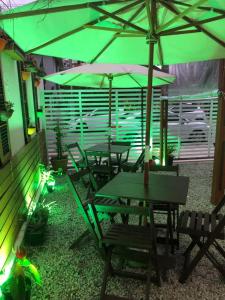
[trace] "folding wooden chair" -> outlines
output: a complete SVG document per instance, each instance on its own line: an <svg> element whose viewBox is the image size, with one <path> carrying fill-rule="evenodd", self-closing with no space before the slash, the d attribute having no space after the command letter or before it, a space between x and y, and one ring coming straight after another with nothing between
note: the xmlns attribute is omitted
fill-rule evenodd
<svg viewBox="0 0 225 300"><path fill-rule="evenodd" d="M145 300L149 299L149 293L151 277L151 269L154 265L156 273L156 278L158 285L161 285L160 271L158 261L155 229L154 224L154 218L151 204L148 208L144 207L109 205L101 205L91 202L89 205L93 222L95 225L95 230L101 244L104 248L106 252L106 259L100 298L101 300L106 299L124 299L126 298L116 297L112 295L107 295L106 290L108 278L109 275L116 275L124 277L130 277L136 279L146 280L146 285ZM149 216L151 221L149 227L145 226L122 224L111 224L105 232L99 221L98 213L115 213L141 215ZM114 255L116 255L123 259L136 261L138 259L146 263L147 270L145 274L140 274L131 272L124 269L116 270L112 265L112 259Z"/></svg>
<svg viewBox="0 0 225 300"><path fill-rule="evenodd" d="M111 159L111 164L114 165L118 166L118 161L120 161L120 164L126 163L128 161L129 155L130 150L128 150L125 157L121 157L121 160L118 159L118 156L117 158L113 157ZM112 143L110 144L114 145L131 146L131 142L117 141L112 141Z"/></svg>
<svg viewBox="0 0 225 300"><path fill-rule="evenodd" d="M224 232L225 220L225 215L218 214L221 209L225 203L225 195L220 203L214 209L211 214L207 213L192 211L183 211L180 216L177 229L179 233L188 234L192 240L184 254L185 258L183 269L179 280L182 284L186 281L189 276L203 256L206 256L223 276L225 277L225 269L224 265L225 261L225 252L217 240L224 240L225 238ZM210 250L211 246L221 255L223 259L223 264L218 260ZM199 246L199 250L195 256L191 260L191 253L195 246Z"/></svg>
<svg viewBox="0 0 225 300"><path fill-rule="evenodd" d="M65 147L68 153L70 159L72 163L72 165L76 172L80 171L79 170L87 167L87 164L85 154L83 150L81 148L78 142L74 143L73 143L65 145ZM78 151L80 158L78 161L75 160L73 152L76 151L78 150ZM91 165L91 162L90 163Z"/></svg>
<svg viewBox="0 0 225 300"><path fill-rule="evenodd" d="M128 161L122 164L121 167L123 171L128 172L137 172L139 168L143 166L144 158L145 149L144 151L143 149L140 155L136 161L136 162L132 163L134 162L128 162Z"/></svg>
<svg viewBox="0 0 225 300"><path fill-rule="evenodd" d="M179 205L174 205L176 204L170 205L162 203L161 203L159 204L154 204L153 207L155 213L162 214L166 214L167 216L167 222L165 225L167 228L167 232L169 233L171 242L171 248L172 254L174 251L174 242L176 242L177 247L179 250L179 232L177 232L177 237L175 241L173 238L173 233L176 229L178 223L179 215ZM179 165L167 166L155 165L151 165L149 169L151 172L165 172L166 174L170 173L169 174L173 173L177 176L179 176ZM160 225L163 227L164 225L165 224Z"/></svg>
<svg viewBox="0 0 225 300"><path fill-rule="evenodd" d="M114 172L115 168L112 166L111 161L111 156L110 152L99 151L95 151L85 150L86 160L88 164L88 167L92 170L93 174L97 176L98 180L103 180L105 183L112 178L115 174ZM107 157L108 164L103 164L103 160L106 159ZM93 164L90 162L94 160L96 162Z"/></svg>
<svg viewBox="0 0 225 300"><path fill-rule="evenodd" d="M79 245L82 240L90 233L96 242L98 242L98 237L96 234L95 229L89 215L88 202L88 198L91 194L91 197L95 203L111 205L109 204L118 204L123 203L119 200L106 198L100 198L94 197L94 193L98 190L98 186L92 173L88 169L84 169L76 173L67 176L67 181L74 198L77 205L78 211L82 216L87 226L87 230L76 240L73 243L69 248L72 249ZM78 182L82 185L84 190L86 189L86 193L84 197L81 197L77 189L76 185ZM89 182L90 186L90 189L87 189L84 183L84 177L88 177ZM115 214L104 215L113 223L114 223ZM120 217L123 219L126 217L122 216Z"/></svg>

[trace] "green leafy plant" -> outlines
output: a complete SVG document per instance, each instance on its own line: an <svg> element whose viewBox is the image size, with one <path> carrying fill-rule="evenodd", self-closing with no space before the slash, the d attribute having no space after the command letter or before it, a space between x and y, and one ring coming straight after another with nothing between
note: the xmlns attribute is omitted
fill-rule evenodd
<svg viewBox="0 0 225 300"><path fill-rule="evenodd" d="M38 203L33 211L28 218L28 223L25 235L25 240L27 244L34 245L39 245L43 244L45 237L49 214L50 209L54 202L52 202L48 204L45 203L45 200L41 201L43 202Z"/></svg>
<svg viewBox="0 0 225 300"><path fill-rule="evenodd" d="M172 154L176 151L176 147L175 144L168 144L167 147L167 155L170 156L168 155L173 156L175 156Z"/></svg>
<svg viewBox="0 0 225 300"><path fill-rule="evenodd" d="M16 260L12 269L9 277L6 282L2 286L2 292L5 298L5 299L16 300L29 300L31 296L31 285L33 280L37 285L41 285L42 283L41 277L39 273L37 268L27 259L27 253L25 247L20 247L16 252Z"/></svg>

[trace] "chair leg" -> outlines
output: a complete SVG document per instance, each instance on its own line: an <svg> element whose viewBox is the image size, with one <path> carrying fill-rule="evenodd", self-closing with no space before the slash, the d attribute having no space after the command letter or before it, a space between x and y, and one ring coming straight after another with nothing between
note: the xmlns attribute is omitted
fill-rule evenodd
<svg viewBox="0 0 225 300"><path fill-rule="evenodd" d="M177 230L176 236L177 234L177 250L179 250L180 246L180 234ZM177 206L176 213L176 227L178 225L179 215L179 206Z"/></svg>
<svg viewBox="0 0 225 300"><path fill-rule="evenodd" d="M168 207L169 205L168 210L168 224L170 237L171 249L171 253L174 254L174 245L173 232L173 228L171 214L171 208L169 204Z"/></svg>
<svg viewBox="0 0 225 300"><path fill-rule="evenodd" d="M110 272L111 266L112 249L111 247L107 249L107 251L105 265L103 276L103 280L101 290L100 296L100 300L103 300L104 299L107 285L107 281L108 273Z"/></svg>
<svg viewBox="0 0 225 300"><path fill-rule="evenodd" d="M145 299L148 300L149 300L150 291L151 277L151 259L150 250L149 253L148 264L146 278L147 276L146 283L146 288Z"/></svg>
<svg viewBox="0 0 225 300"><path fill-rule="evenodd" d="M85 232L84 230L84 232L79 238L75 240L69 248L69 249L73 249L78 246L80 242L90 234L90 232L88 228Z"/></svg>

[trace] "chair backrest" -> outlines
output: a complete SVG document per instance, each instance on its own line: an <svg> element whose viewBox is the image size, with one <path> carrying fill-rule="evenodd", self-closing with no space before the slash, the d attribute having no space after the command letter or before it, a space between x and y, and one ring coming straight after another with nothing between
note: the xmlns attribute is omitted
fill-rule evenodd
<svg viewBox="0 0 225 300"><path fill-rule="evenodd" d="M86 160L89 166L91 166L91 161L95 160L95 164L98 165L100 165L102 161L102 158L104 158L108 159L109 165L111 165L111 156L110 152L98 151L85 150L85 152Z"/></svg>
<svg viewBox="0 0 225 300"><path fill-rule="evenodd" d="M95 227L95 231L97 235L99 240L102 240L104 233L102 228L102 224L99 219L99 215L106 213L107 214L118 214L116 213L127 215L131 215L146 216L150 218L152 237L156 241L155 227L154 218L153 205L151 202L148 207L133 206L129 206L118 204L119 205L105 204L94 204L94 201L90 201L88 204L90 212L91 217Z"/></svg>
<svg viewBox="0 0 225 300"><path fill-rule="evenodd" d="M110 144L114 145L125 146L131 146L131 142L127 141L114 141ZM129 156L130 148L127 152L125 160L127 161Z"/></svg>
<svg viewBox="0 0 225 300"><path fill-rule="evenodd" d="M144 160L145 150L143 149L141 153L135 163L133 167L134 171L135 171L142 165Z"/></svg>
<svg viewBox="0 0 225 300"><path fill-rule="evenodd" d="M86 208L84 208L88 206L86 195L85 197L81 197L80 193L78 191L76 185L83 176L87 174L84 170L83 170L78 173L73 174L71 175L67 175L67 180L70 190L73 195L75 201L79 212L83 218L90 232L93 236L96 240L97 239L97 235L96 235L92 221L89 216Z"/></svg>
<svg viewBox="0 0 225 300"><path fill-rule="evenodd" d="M152 171L156 172L154 171L158 172L156 171L167 172L172 172L176 173L176 176L179 176L179 165L166 166L156 165L151 165L149 168L150 171Z"/></svg>
<svg viewBox="0 0 225 300"><path fill-rule="evenodd" d="M131 142L123 141L112 141L112 143L110 144L115 145L121 145L124 146L122 145L127 146L131 146Z"/></svg>
<svg viewBox="0 0 225 300"><path fill-rule="evenodd" d="M77 163L75 159L71 150L73 149L77 149L80 155L80 156L84 163L84 167L86 164L86 157L84 152L81 148L78 142L74 143L73 143L65 145L65 147L68 152L68 154L71 160L73 166L76 172L80 171L79 170Z"/></svg>

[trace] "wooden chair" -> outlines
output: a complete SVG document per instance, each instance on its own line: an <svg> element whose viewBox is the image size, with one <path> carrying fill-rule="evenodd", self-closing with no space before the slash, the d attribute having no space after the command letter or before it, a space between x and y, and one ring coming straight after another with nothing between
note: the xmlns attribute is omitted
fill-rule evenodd
<svg viewBox="0 0 225 300"><path fill-rule="evenodd" d="M98 242L98 237L96 234L95 229L89 215L88 202L88 198L91 197L95 203L111 205L111 204L115 204L119 205L122 201L118 200L106 198L100 198L94 197L94 193L98 190L98 186L96 181L92 173L86 168L74 174L67 176L67 181L69 185L71 193L73 194L75 201L77 205L78 211L82 216L87 226L87 230L76 240L73 243L69 248L72 249L79 245L82 240L89 234L91 234L95 241ZM77 189L76 185L78 181L85 191L86 188L86 193L84 197L81 196ZM110 213L107 217L113 224L115 215ZM89 180L89 185L90 189L87 189L85 184L87 180ZM125 218L122 214L121 218L124 220ZM89 177L87 178L84 181L84 177Z"/></svg>
<svg viewBox="0 0 225 300"><path fill-rule="evenodd" d="M152 264L155 268L156 274L156 278L158 285L161 285L161 280L158 260L156 240L156 234L154 224L154 217L151 204L148 208L131 206L105 205L101 205L91 202L89 205L92 218L95 225L95 230L101 244L104 248L106 253L106 259L100 298L101 300L108 299L124 299L126 298L116 297L112 295L107 295L106 290L108 278L109 275L116 275L124 277L130 277L136 279L146 280L146 285L145 300L149 299L149 294ZM110 213L116 213L142 215L149 216L151 221L150 226L143 226L123 224L111 224L106 231L102 228L98 215L100 213ZM138 259L146 263L147 269L145 274L140 274L131 272L124 269L117 270L112 267L112 257L116 255L123 259L136 261Z"/></svg>
<svg viewBox="0 0 225 300"><path fill-rule="evenodd" d="M135 163L131 162L126 162L121 165L122 170L126 172L136 172L139 168L143 166L145 150L142 150L141 154L140 155L136 161Z"/></svg>
<svg viewBox="0 0 225 300"><path fill-rule="evenodd" d="M72 165L76 172L77 172L81 169L83 169L87 167L87 164L85 154L83 150L81 148L78 142L74 143L73 143L65 145L65 147L68 153L70 159L72 163ZM80 158L80 159L76 161L72 152L72 150L76 151L78 150ZM90 164L92 163L90 162L89 162Z"/></svg>
<svg viewBox="0 0 225 300"><path fill-rule="evenodd" d="M194 211L183 211L180 216L178 224L177 231L183 234L186 234L190 236L192 240L184 254L185 258L183 269L179 280L182 284L186 281L189 276L203 256L206 256L223 276L225 277L225 252L219 244L218 240L224 240L225 238L224 230L225 222L225 215L219 214L219 212L225 203L225 195L220 203L214 209L211 214L207 213L200 212ZM222 255L223 263L216 258L215 255L216 252L212 253L210 250L210 247L214 247L214 248L221 257ZM191 252L196 246L200 247L198 251L191 260Z"/></svg>
<svg viewBox="0 0 225 300"><path fill-rule="evenodd" d="M120 165L122 165L122 164L127 162L129 157L129 154L130 150L128 150L125 157L123 157L125 158L121 157L121 161L118 156L118 154L116 158L114 157L111 158L111 164L117 166L118 166L118 161L120 161ZM114 141L110 144L114 145L118 145L131 146L131 142L118 141Z"/></svg>
<svg viewBox="0 0 225 300"><path fill-rule="evenodd" d="M110 152L97 151L93 151L85 150L86 161L87 161L88 166L92 171L98 178L99 181L103 180L105 183L112 178L115 174L114 172L115 168L114 169L111 163L111 156ZM106 157L108 161L108 164L103 164L103 161ZM94 159L95 163L93 164L91 163Z"/></svg>
<svg viewBox="0 0 225 300"><path fill-rule="evenodd" d="M161 203L159 204L154 204L153 207L155 213L158 214L166 214L167 216L167 220L166 224L161 224L161 227L167 227L167 233L169 233L171 244L171 248L172 254L174 251L174 244L173 233L176 229L178 223L179 215L179 205L174 205L176 204L170 205L162 203ZM175 173L176 176L179 176L179 165L167 166L155 165L151 165L148 169L152 172L163 172L171 174L171 173ZM178 249L179 249L179 234L177 231L177 237L175 241ZM157 225L160 227L160 224Z"/></svg>

